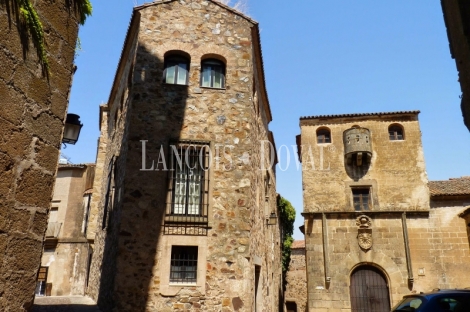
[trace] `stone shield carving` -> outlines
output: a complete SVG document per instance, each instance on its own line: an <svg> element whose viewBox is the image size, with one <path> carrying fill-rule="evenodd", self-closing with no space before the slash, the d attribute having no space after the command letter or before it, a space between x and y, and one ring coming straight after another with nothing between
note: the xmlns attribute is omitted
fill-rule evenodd
<svg viewBox="0 0 470 312"><path fill-rule="evenodd" d="M372 246L372 234L367 232L361 232L363 233L359 233L357 239L358 237L358 243L361 248L367 250L371 248Z"/></svg>

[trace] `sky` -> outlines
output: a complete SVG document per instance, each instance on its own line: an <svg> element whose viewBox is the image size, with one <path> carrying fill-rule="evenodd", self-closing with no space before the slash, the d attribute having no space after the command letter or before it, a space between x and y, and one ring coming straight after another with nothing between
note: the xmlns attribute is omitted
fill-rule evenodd
<svg viewBox="0 0 470 312"><path fill-rule="evenodd" d="M283 145L289 148L291 160L295 157L291 146L295 144L295 136L300 133L299 118L303 116L355 113L418 110L427 171L429 180L439 180L470 175L470 134L463 124L460 108L460 87L455 62L451 57L439 0L395 0L391 1L363 0L302 0L288 1L248 0L248 15L259 22L267 89L273 117L270 127L273 132L278 150ZM68 112L80 115L84 125L78 143L61 150L73 163L95 162L98 136L99 104L107 102L133 6L143 4L143 0L93 0L93 14L80 29L81 49L77 51L76 64L78 69L74 77ZM301 171L293 165L287 166L286 147L281 154L281 167L277 167L277 192L290 201L297 210L294 239L304 239L298 227L303 224Z"/></svg>

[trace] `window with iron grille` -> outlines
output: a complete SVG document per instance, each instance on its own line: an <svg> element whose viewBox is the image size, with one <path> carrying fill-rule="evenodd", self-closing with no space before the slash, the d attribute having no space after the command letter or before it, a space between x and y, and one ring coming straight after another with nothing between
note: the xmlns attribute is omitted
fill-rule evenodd
<svg viewBox="0 0 470 312"><path fill-rule="evenodd" d="M170 277L170 283L183 283L181 284L196 283L197 281L197 270L198 248L197 246L172 246L171 258Z"/></svg>
<svg viewBox="0 0 470 312"><path fill-rule="evenodd" d="M392 140L404 140L404 133L403 128L399 125L396 124L394 125L389 126L388 133L389 131L389 139Z"/></svg>
<svg viewBox="0 0 470 312"><path fill-rule="evenodd" d="M331 134L329 129L325 128L321 128L316 131L317 137L317 143L331 143Z"/></svg>
<svg viewBox="0 0 470 312"><path fill-rule="evenodd" d="M209 168L210 147L208 143L200 142L180 142L171 146L171 166L169 178L169 189L168 200L165 219L164 234L176 234L207 235L208 212Z"/></svg>
<svg viewBox="0 0 470 312"><path fill-rule="evenodd" d="M355 210L358 211L370 210L371 202L370 188L352 188L353 204Z"/></svg>

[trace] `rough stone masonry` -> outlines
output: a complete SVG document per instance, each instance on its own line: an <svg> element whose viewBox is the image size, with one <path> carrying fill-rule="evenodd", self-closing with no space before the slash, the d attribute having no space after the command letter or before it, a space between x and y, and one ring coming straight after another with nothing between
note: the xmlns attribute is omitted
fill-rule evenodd
<svg viewBox="0 0 470 312"><path fill-rule="evenodd" d="M0 303L0 311L28 311L32 305L36 283L36 277L40 262L43 240L47 225L48 211L50 206L70 88L75 47L78 30L78 22L70 8L65 6L66 1L49 1L37 0L34 4L44 29L50 70L49 80L43 76L34 45L29 41L24 42L18 29L17 16L19 11L10 6L11 2L2 2L0 9L0 95L1 102L0 117Z"/></svg>

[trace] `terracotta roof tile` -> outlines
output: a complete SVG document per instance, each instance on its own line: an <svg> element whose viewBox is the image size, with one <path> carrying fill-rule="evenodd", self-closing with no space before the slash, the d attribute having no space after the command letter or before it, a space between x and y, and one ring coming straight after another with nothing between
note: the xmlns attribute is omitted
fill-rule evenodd
<svg viewBox="0 0 470 312"><path fill-rule="evenodd" d="M385 115L406 114L419 114L420 112L419 110L415 110L413 111L406 111L386 112L366 113L356 113L348 114L328 115L307 116L300 117L300 120L310 119L323 118L339 118L350 117L371 116L381 116Z"/></svg>
<svg viewBox="0 0 470 312"><path fill-rule="evenodd" d="M292 244L291 249L300 249L305 248L305 241L303 240L295 240Z"/></svg>
<svg viewBox="0 0 470 312"><path fill-rule="evenodd" d="M431 196L457 195L470 195L470 176L466 176L459 178L450 178L449 180L441 181L429 181L428 184Z"/></svg>

